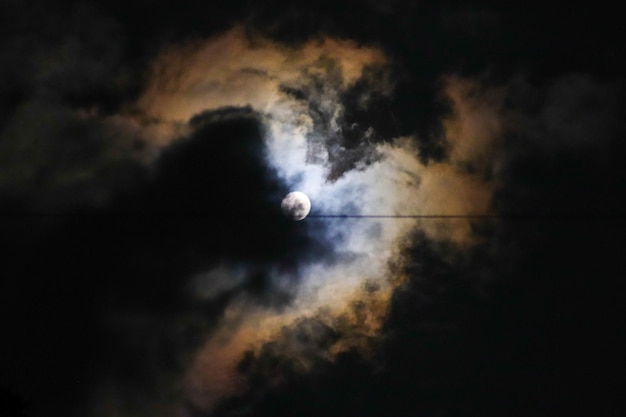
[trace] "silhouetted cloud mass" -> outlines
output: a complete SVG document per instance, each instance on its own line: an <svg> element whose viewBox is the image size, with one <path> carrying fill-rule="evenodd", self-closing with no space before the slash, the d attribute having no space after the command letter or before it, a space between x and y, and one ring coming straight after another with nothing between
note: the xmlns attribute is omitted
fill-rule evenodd
<svg viewBox="0 0 626 417"><path fill-rule="evenodd" d="M626 91L621 56L620 15L600 5L560 8L520 3L489 5L399 1L334 2L234 1L219 5L186 1L146 3L67 1L61 3L4 1L0 7L0 241L3 268L0 274L0 412L3 416L186 417L215 416L454 416L621 415L626 408L618 388L624 372L622 337L626 234L624 152ZM312 216L296 223L282 214L280 204L287 192L298 190L310 196ZM323 218L327 215L486 215L490 218Z"/></svg>

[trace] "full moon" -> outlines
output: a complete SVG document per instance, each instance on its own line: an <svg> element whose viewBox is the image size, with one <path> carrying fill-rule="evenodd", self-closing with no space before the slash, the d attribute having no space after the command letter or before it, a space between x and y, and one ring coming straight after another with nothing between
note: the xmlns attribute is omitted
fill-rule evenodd
<svg viewBox="0 0 626 417"><path fill-rule="evenodd" d="M304 219L309 213L311 208L311 203L307 195L303 193L298 191L294 191L287 194L282 201L281 206L283 212L287 216L297 221Z"/></svg>

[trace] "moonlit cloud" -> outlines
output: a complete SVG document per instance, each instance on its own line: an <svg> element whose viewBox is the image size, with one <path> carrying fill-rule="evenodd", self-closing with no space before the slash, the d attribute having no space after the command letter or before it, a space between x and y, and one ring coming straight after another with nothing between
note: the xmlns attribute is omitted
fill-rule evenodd
<svg viewBox="0 0 626 417"><path fill-rule="evenodd" d="M159 126L180 126L197 114L222 108L248 106L261 115L266 131L267 161L292 190L304 191L311 198L314 214L439 214L489 214L493 183L494 159L499 138L505 128L500 110L502 91L483 89L478 83L456 77L445 78L442 96L451 103L452 113L444 122L449 159L428 164L421 162L414 137L390 137L374 142L367 137L378 127L363 125L359 148L351 153L342 143L343 115L346 110L342 97L357 81L369 86L359 103L367 107L369 94L393 95L393 84L389 80L390 64L382 51L343 40L323 38L297 46L285 46L238 27L207 40L171 46L155 59L148 85L134 109L145 120L152 120ZM330 328L341 327L343 336L323 349L329 359L343 350L356 348L366 353L385 319L392 292L404 280L389 270L390 262L396 261L404 239L417 228L422 230L432 238L467 245L472 243L469 221L414 220L308 219L308 222L327 222L329 227L320 229L339 257L332 262L322 259L308 263L294 272L269 271L275 287L283 286L296 296L290 304L279 311L250 304L245 295L232 299L217 329L198 350L184 377L187 396L198 407L209 409L218 401L245 387L246 379L235 370L247 352L257 352L269 343L281 342L280 354L305 362L311 353L285 341L285 330L313 317ZM237 285L246 269L246 265L232 267L224 266L187 279L193 297L208 299ZM156 135L151 145L164 148L179 136ZM335 176L329 176L334 166L350 158L350 163ZM370 78L373 68L383 77ZM354 305L364 305L357 315Z"/></svg>
<svg viewBox="0 0 626 417"><path fill-rule="evenodd" d="M616 328L623 328L624 220L626 100L619 15L598 7L552 8L527 2L464 6L419 1L311 2L252 1L151 3L147 17L145 4L125 1L7 1L0 5L3 27L0 43L0 244L2 248L0 409L11 415L63 415L70 417L380 416L385 415L480 416L565 414L570 408L588 416L623 415L618 368L624 348ZM297 223L281 212L281 199L296 189L311 197L311 215ZM456 218L400 218L393 215L452 215Z"/></svg>

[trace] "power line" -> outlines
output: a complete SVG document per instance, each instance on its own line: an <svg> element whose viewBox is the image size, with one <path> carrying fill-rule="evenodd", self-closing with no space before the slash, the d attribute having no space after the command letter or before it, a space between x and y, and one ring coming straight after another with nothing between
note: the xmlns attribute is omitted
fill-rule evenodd
<svg viewBox="0 0 626 417"><path fill-rule="evenodd" d="M414 218L418 219L437 218L497 218L502 216L494 215L360 215L338 214L331 215L319 214L309 215L305 218Z"/></svg>
<svg viewBox="0 0 626 417"><path fill-rule="evenodd" d="M591 218L604 219L626 219L626 214L578 213L563 213L523 214L437 214L403 215L375 214L368 215L354 214L310 214L304 219L587 219ZM125 219L142 218L146 219L189 218L226 218L230 217L238 219L243 218L264 218L268 216L240 213L167 213L125 213L121 212L105 213L73 213L0 213L0 219L21 218L39 218L96 219L116 218Z"/></svg>
<svg viewBox="0 0 626 417"><path fill-rule="evenodd" d="M622 214L577 213L579 214L568 213L554 214L469 214L447 215L432 214L418 215L366 215L334 214L330 215L324 214L315 214L309 215L305 218L320 219L340 219L344 218L367 219L393 219L397 218L404 219L586 219L590 218L607 219L626 219L626 215Z"/></svg>

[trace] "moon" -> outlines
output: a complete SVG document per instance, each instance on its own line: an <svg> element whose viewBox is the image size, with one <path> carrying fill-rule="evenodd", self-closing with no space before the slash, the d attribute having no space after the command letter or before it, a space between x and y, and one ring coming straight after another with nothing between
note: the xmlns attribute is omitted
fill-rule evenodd
<svg viewBox="0 0 626 417"><path fill-rule="evenodd" d="M294 220L298 221L302 220L307 217L310 212L311 208L311 203L307 195L302 192L295 191L287 194L282 201L281 208L284 214Z"/></svg>

